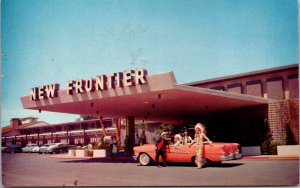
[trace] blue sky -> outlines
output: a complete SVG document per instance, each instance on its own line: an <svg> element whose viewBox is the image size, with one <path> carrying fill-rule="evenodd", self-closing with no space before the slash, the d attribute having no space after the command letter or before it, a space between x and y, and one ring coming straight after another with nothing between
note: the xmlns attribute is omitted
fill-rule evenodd
<svg viewBox="0 0 300 188"><path fill-rule="evenodd" d="M8 125L11 118L33 116L50 123L56 123L76 120L78 116L73 115L45 112L40 113L36 111L23 109L19 98L29 94L29 89L37 86L58 83L65 89L67 80L93 77L97 75L106 74L138 67L144 67L151 74L173 70L178 83L184 83L257 70L298 63L298 7L297 0L150 0L15 0L1 0L2 32L1 44L2 50L2 96L1 126Z"/></svg>

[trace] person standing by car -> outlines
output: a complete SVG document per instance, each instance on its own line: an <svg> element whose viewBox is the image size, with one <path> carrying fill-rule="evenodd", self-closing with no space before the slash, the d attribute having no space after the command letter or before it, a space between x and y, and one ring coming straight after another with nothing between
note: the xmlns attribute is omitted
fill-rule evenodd
<svg viewBox="0 0 300 188"><path fill-rule="evenodd" d="M168 132L167 134L167 132L163 132L162 134L161 132L161 137L157 140L155 145L156 147L155 146L156 154L155 159L157 167L159 167L159 156L161 156L163 160L163 165L164 167L168 166L166 164L166 154L165 154L169 139L167 137Z"/></svg>
<svg viewBox="0 0 300 188"><path fill-rule="evenodd" d="M146 144L146 137L145 132L143 129L140 139L141 139L141 143L139 144L143 145Z"/></svg>
<svg viewBox="0 0 300 188"><path fill-rule="evenodd" d="M138 135L138 133L136 133L135 142L135 146L139 146L140 144L140 139Z"/></svg>
<svg viewBox="0 0 300 188"><path fill-rule="evenodd" d="M184 134L182 139L183 145L189 145L187 144L192 142L192 138L188 135L187 129L186 131L185 129Z"/></svg>
<svg viewBox="0 0 300 188"><path fill-rule="evenodd" d="M202 168L202 159L203 151L204 139L205 139L210 143L208 144L212 145L212 143L209 139L204 133L204 127L201 123L197 123L195 126L195 135L194 139L190 145L188 146L191 147L194 143L195 145L196 155L196 159L197 167L198 169Z"/></svg>

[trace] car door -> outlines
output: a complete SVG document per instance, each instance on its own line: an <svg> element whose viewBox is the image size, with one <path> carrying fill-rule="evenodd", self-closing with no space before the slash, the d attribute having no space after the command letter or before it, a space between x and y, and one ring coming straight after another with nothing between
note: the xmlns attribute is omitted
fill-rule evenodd
<svg viewBox="0 0 300 188"><path fill-rule="evenodd" d="M168 149L167 150L167 161L172 162L190 162L191 160L192 154L190 150L187 145L183 145L175 146L170 145Z"/></svg>

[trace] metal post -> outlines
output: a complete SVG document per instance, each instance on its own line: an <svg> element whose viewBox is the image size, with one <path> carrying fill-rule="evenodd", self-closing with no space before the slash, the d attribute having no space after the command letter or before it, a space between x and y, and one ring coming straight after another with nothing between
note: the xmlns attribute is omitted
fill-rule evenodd
<svg viewBox="0 0 300 188"><path fill-rule="evenodd" d="M85 127L83 130L83 145L86 145L86 134L85 136L86 132L85 134Z"/></svg>
<svg viewBox="0 0 300 188"><path fill-rule="evenodd" d="M67 143L69 143L68 133L68 129L66 135Z"/></svg>
<svg viewBox="0 0 300 188"><path fill-rule="evenodd" d="M39 138L39 130L38 132L38 136L37 143L38 141L37 145L40 146L39 141L40 141Z"/></svg>

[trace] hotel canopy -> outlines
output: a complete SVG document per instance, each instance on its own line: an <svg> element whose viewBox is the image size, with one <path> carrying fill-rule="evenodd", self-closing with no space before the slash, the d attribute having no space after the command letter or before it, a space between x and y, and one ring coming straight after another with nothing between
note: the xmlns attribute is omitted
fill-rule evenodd
<svg viewBox="0 0 300 188"><path fill-rule="evenodd" d="M66 89L60 90L58 84L49 85L31 89L31 95L21 97L23 107L27 109L85 115L90 115L102 117L112 117L116 118L133 117L136 119L153 121L170 122L174 123L187 121L193 118L198 118L204 115L211 115L213 113L260 105L266 105L270 99L242 94L221 91L210 89L177 84L175 77L173 72L169 72L147 75L146 69L136 69L112 74L99 76L95 78L83 80L83 79L68 81Z"/></svg>

